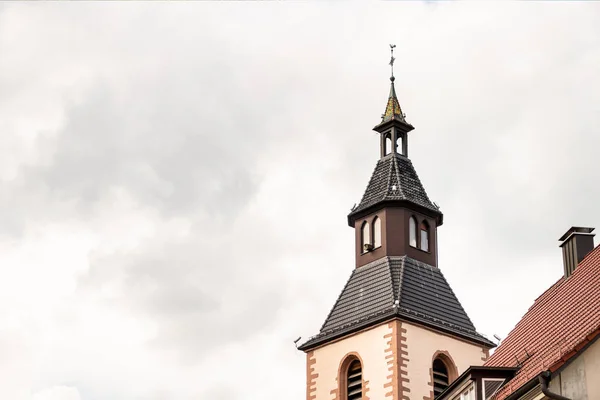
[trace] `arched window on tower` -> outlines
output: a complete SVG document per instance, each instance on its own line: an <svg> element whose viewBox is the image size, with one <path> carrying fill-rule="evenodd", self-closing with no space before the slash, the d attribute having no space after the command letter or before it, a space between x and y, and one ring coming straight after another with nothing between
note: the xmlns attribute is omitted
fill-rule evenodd
<svg viewBox="0 0 600 400"><path fill-rule="evenodd" d="M362 252L366 252L373 248L372 247L371 239L370 234L370 227L369 223L366 221L362 224L361 231L361 242Z"/></svg>
<svg viewBox="0 0 600 400"><path fill-rule="evenodd" d="M374 248L380 247L381 245L381 221L379 217L375 217L373 221L373 244Z"/></svg>
<svg viewBox="0 0 600 400"><path fill-rule="evenodd" d="M420 246L421 250L428 251L429 251L429 226L426 220L423 220L420 227Z"/></svg>
<svg viewBox="0 0 600 400"><path fill-rule="evenodd" d="M432 370L433 374L434 398L437 398L449 385L449 372L447 367L445 363L438 357L433 362Z"/></svg>
<svg viewBox="0 0 600 400"><path fill-rule="evenodd" d="M397 153L404 155L403 136L401 135L399 135L397 139L397 144L396 142L397 149Z"/></svg>
<svg viewBox="0 0 600 400"><path fill-rule="evenodd" d="M354 359L348 368L346 379L346 400L357 400L362 399L362 367L360 362L358 359Z"/></svg>
<svg viewBox="0 0 600 400"><path fill-rule="evenodd" d="M416 219L412 215L409 219L409 242L410 246L415 247L417 247L417 228Z"/></svg>
<svg viewBox="0 0 600 400"><path fill-rule="evenodd" d="M393 145L392 140L390 135L392 134L388 133L386 136L385 143L385 155L386 155L390 154L393 150Z"/></svg>

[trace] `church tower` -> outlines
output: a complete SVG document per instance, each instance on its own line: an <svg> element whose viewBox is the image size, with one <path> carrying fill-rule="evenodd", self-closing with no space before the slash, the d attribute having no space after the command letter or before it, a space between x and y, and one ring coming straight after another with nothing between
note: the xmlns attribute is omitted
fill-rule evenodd
<svg viewBox="0 0 600 400"><path fill-rule="evenodd" d="M483 364L493 343L478 333L438 267L437 252L437 230L443 221L443 215L438 206L430 200L408 156L408 135L414 128L406 119L396 94L392 69L389 97L381 122L373 128L380 136L380 156L361 201L348 215L348 224L355 229L356 263L346 284L318 333L298 348L307 354L307 400L432 400L470 366Z"/></svg>

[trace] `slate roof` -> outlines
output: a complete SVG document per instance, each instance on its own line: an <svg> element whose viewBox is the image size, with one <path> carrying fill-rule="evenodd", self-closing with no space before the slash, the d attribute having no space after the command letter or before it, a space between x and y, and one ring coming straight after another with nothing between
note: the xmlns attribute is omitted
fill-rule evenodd
<svg viewBox="0 0 600 400"><path fill-rule="evenodd" d="M516 366L520 363L520 369L514 378L495 395L495 399L502 400L545 370L555 371L571 357L600 335L600 246L598 246L583 259L569 278L562 277L539 297L487 361L485 366Z"/></svg>
<svg viewBox="0 0 600 400"><path fill-rule="evenodd" d="M477 333L475 328L439 269L406 256L399 257L385 257L354 270L330 313L321 328L320 333L302 345L300 349L305 350L332 339L384 320L396 317L424 324L448 332L489 347L495 347L494 343Z"/></svg>
<svg viewBox="0 0 600 400"><path fill-rule="evenodd" d="M357 214L366 209L383 202L390 201L406 201L417 205L432 211L441 216L441 210L431 202L423 186L420 181L411 161L403 155L395 153L391 153L378 161L361 201L350 213L349 218Z"/></svg>

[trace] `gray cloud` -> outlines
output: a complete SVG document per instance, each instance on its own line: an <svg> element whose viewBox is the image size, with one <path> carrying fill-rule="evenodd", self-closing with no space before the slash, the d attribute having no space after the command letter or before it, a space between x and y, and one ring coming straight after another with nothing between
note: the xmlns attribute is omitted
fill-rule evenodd
<svg viewBox="0 0 600 400"><path fill-rule="evenodd" d="M257 398L279 398L283 389L299 400L304 394L304 357L293 348L292 339L315 333L353 268L353 231L346 226L346 213L360 198L378 156L377 137L370 131L383 109L388 88L387 42L398 43L397 88L404 111L417 129L410 136L410 155L428 192L446 214L440 233L440 265L472 319L484 333L506 333L540 292L561 274L556 238L572 224L599 226L596 207L598 105L598 7L592 4L563 6L450 4L292 5L222 3L73 5L39 4L0 5L0 66L0 289L8 300L0 309L0 346L11 347L18 364L11 387L0 389L1 398L28 398L27 393L59 393L62 385L85 400L100 398L246 398L245 387L254 386ZM480 307L483 295L496 313ZM567 27L565 19L579 22Z"/></svg>
<svg viewBox="0 0 600 400"><path fill-rule="evenodd" d="M168 239L146 245L142 254L135 255L118 253L91 259L90 268L80 279L82 291L100 291L105 284L118 282L123 291L111 300L118 306L127 308L136 315L144 314L158 324L158 334L154 345L177 351L185 363L197 363L202 361L202 356L216 347L232 341L245 340L265 329L270 329L280 308L284 289L273 285L281 273L276 266L277 256L265 261L252 252L252 248L260 247L262 239L246 235L240 237L231 232L228 236L230 240L218 242L212 239L210 231L199 230L190 233L190 239L180 243L170 243Z"/></svg>

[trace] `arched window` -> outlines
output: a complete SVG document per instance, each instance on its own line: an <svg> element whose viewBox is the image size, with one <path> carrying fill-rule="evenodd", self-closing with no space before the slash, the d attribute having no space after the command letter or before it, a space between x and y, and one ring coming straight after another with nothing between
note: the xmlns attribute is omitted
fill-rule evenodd
<svg viewBox="0 0 600 400"><path fill-rule="evenodd" d="M428 221L423 220L420 227L420 246L421 250L428 251L429 251L429 226L427 222Z"/></svg>
<svg viewBox="0 0 600 400"><path fill-rule="evenodd" d="M362 225L361 232L361 241L362 251L366 252L371 248L370 228L369 224L366 220Z"/></svg>
<svg viewBox="0 0 600 400"><path fill-rule="evenodd" d="M381 222L380 218L376 217L375 217L373 221L373 244L375 248L380 247L381 245Z"/></svg>
<svg viewBox="0 0 600 400"><path fill-rule="evenodd" d="M437 398L449 385L449 372L447 367L445 363L438 357L433 362L432 370L433 374L434 398Z"/></svg>
<svg viewBox="0 0 600 400"><path fill-rule="evenodd" d="M393 144L390 135L388 135L390 134L386 135L385 144L385 155L387 155L391 153L392 152Z"/></svg>
<svg viewBox="0 0 600 400"><path fill-rule="evenodd" d="M360 361L357 359L353 360L348 368L346 379L346 400L357 400L362 399L362 367Z"/></svg>
<svg viewBox="0 0 600 400"><path fill-rule="evenodd" d="M397 139L397 143L396 144L397 148L397 152L400 154L404 155L403 137L400 134Z"/></svg>
<svg viewBox="0 0 600 400"><path fill-rule="evenodd" d="M410 246L417 247L417 234L416 230L417 228L415 219L412 215L409 219L409 242Z"/></svg>

